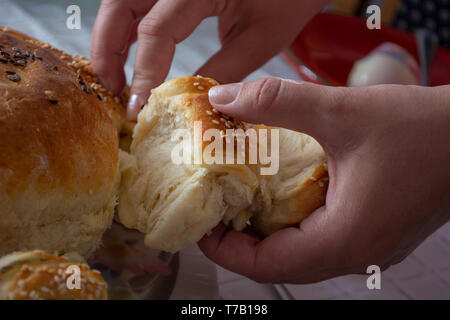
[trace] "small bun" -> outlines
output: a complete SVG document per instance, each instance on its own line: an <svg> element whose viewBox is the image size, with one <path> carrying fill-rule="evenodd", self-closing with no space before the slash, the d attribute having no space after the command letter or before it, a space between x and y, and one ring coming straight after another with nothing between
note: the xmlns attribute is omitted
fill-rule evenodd
<svg viewBox="0 0 450 320"><path fill-rule="evenodd" d="M107 286L105 282L98 271L90 269L88 265L79 263L71 263L65 258L56 256L39 251L34 251L30 252L19 252L8 255L0 259L0 300L107 300ZM74 269L79 269L80 283L79 290L69 277L75 274ZM69 287L68 282L73 285Z"/></svg>
<svg viewBox="0 0 450 320"><path fill-rule="evenodd" d="M101 86L93 75L89 62L84 58L67 54L60 50L15 31L0 27L0 236L0 256L15 251L24 251L37 249L61 253L75 251L86 257L99 246L103 232L111 223L117 198L118 181L118 132L124 121L123 97L115 98Z"/></svg>
<svg viewBox="0 0 450 320"><path fill-rule="evenodd" d="M185 77L168 81L153 90L148 103L138 116L129 153L121 152L120 169L122 176L117 217L127 228L134 228L146 233L145 242L150 248L173 252L183 249L194 243L222 221L237 230L243 230L249 222L262 234L267 235L281 228L297 224L314 210L324 204L326 185L325 155L319 144L309 136L280 128L280 169L275 176L260 176L260 166L255 164L209 164L182 163L178 165L172 161L172 152L180 142L173 139L173 133L180 129L193 133L196 120L201 122L202 136L209 129L218 129L225 145L229 136L226 129L249 130L249 125L220 113L209 104L208 90L218 84L214 79L199 77ZM210 142L190 140L189 145L192 154L205 151ZM266 129L264 126L255 126L256 130ZM247 147L244 154L247 160L249 155ZM235 144L234 155L236 161L237 148ZM259 141L245 143L256 143L260 148ZM226 149L221 156L227 155Z"/></svg>

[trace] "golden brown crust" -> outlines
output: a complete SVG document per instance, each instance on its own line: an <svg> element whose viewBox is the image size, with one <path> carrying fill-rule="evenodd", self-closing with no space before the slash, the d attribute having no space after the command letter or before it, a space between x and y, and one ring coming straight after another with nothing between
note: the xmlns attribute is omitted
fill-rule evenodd
<svg viewBox="0 0 450 320"><path fill-rule="evenodd" d="M3 257L0 261L0 299L17 300L85 300L103 300L107 299L107 286L105 282L98 271L90 269L88 265L80 263L71 263L67 259L38 251L31 252L16 253ZM76 287L68 288L67 283L74 284L69 277L74 274L74 267L79 269L80 283L79 290Z"/></svg>
<svg viewBox="0 0 450 320"><path fill-rule="evenodd" d="M118 157L118 147L117 134L114 125L103 104L93 93L88 93L79 82L77 73L58 56L59 50L40 47L36 41L28 39L22 40L12 35L19 36L23 39L28 37L14 31L0 31L0 52L2 59L0 63L0 137L0 149L2 155L0 159L0 188L10 197L23 191L30 186L43 193L56 188L70 192L75 189L96 190L115 179Z"/></svg>

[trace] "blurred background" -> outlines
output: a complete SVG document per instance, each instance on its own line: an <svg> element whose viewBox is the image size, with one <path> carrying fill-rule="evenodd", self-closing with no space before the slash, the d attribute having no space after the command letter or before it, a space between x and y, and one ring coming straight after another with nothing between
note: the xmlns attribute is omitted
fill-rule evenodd
<svg viewBox="0 0 450 320"><path fill-rule="evenodd" d="M389 63L397 63L399 68L405 67L415 82L414 67L404 62L411 58L418 67L420 63L414 32L419 29L425 28L436 36L440 45L431 68L431 82L435 84L448 83L450 54L446 48L450 48L450 0L387 0L383 1L337 0L324 10L327 14L321 15L313 20L290 48L250 75L246 80L272 76L294 79L305 79L330 84L345 85L351 71L360 59L368 63L387 63L386 60L363 60L383 42L393 42L402 48ZM216 298L233 299L438 299L450 299L450 224L447 224L421 245L405 260L382 274L382 290L368 290L366 286L367 275L351 275L309 285L286 285L278 286L259 284L239 275L230 272L209 262L195 246L181 253L172 275L176 277L175 289L167 294L167 298L212 299ZM73 54L89 56L90 36L100 0L0 0L0 25L18 30ZM187 40L178 45L168 79L191 74L221 47L217 38L217 19L210 18L205 20ZM382 30L368 30L365 26L366 8L373 3L381 7ZM81 30L66 28L67 6L77 4L81 10ZM131 81L135 46L132 46L126 68L127 80ZM391 51L382 50L378 53L388 58L393 55ZM397 59L399 54L404 57L401 61Z"/></svg>

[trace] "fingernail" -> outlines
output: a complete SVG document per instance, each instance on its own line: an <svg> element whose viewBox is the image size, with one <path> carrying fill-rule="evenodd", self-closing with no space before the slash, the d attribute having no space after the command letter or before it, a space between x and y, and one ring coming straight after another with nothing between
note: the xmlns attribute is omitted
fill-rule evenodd
<svg viewBox="0 0 450 320"><path fill-rule="evenodd" d="M127 108L127 118L130 120L136 120L138 115L145 103L144 99L140 96L136 94L132 94L130 97Z"/></svg>
<svg viewBox="0 0 450 320"><path fill-rule="evenodd" d="M240 82L235 84L224 85L212 87L209 91L209 99L212 104L219 105L227 105L233 103L237 98L241 89L242 85Z"/></svg>

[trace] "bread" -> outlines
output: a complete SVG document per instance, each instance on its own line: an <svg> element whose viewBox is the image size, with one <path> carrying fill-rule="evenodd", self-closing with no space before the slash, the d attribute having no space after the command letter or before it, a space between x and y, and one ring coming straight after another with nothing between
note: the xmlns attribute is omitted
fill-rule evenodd
<svg viewBox="0 0 450 320"><path fill-rule="evenodd" d="M211 128L221 130L224 146L227 139L227 129L250 129L248 125L221 114L212 108L208 99L208 90L219 83L212 79L199 77L186 77L168 81L152 91L148 103L139 114L129 153L121 152L120 169L122 176L119 199L118 218L127 228L134 228L146 233L145 242L150 248L173 252L183 249L195 242L222 221L238 230L244 229L249 221L263 234L267 235L283 227L297 224L316 208L324 204L326 189L326 180L325 154L318 143L306 135L282 129L280 148L281 168L275 177L260 176L261 166L250 164L175 164L172 160L172 152L180 142L171 138L178 128L193 131L195 121L202 121L202 133ZM192 158L196 151L205 151L210 142L195 142L193 138L189 144ZM244 149L247 160L249 147ZM249 138L246 147L252 144ZM256 130L265 129L260 125Z"/></svg>
<svg viewBox="0 0 450 320"><path fill-rule="evenodd" d="M204 234L218 224L224 218L228 221L247 221L248 217L242 219L243 210L250 205L258 183L257 177L250 167L245 165L175 165L171 159L172 150L179 142L171 139L175 129L192 129L195 121L203 121L203 132L212 127L223 131L228 128L243 128L244 124L229 118L225 118L212 110L208 100L207 90L218 83L211 79L192 77L187 77L166 82L152 92L149 102L139 114L137 124L134 130L131 154L121 153L121 166L122 178L118 210L118 218L127 228L134 228L146 233L145 242L151 248L173 252L180 250L199 240ZM203 150L207 144L199 143L199 147ZM192 151L196 147L192 139ZM240 229L245 226L241 222Z"/></svg>
<svg viewBox="0 0 450 320"><path fill-rule="evenodd" d="M319 143L309 136L290 130L279 128L279 170L277 174L260 176L260 186L250 209L252 217L250 221L253 228L261 234L267 236L283 228L297 225L312 212L324 204L329 181L325 154ZM260 125L254 129L271 129Z"/></svg>
<svg viewBox="0 0 450 320"><path fill-rule="evenodd" d="M46 44L5 28L0 28L0 228L0 256L11 252L41 249L50 252L62 253L75 251L86 257L98 247L103 233L111 223L116 202L119 178L118 169L118 131L125 120L122 100L114 97L101 86L92 74L89 62L81 57L71 56Z"/></svg>
<svg viewBox="0 0 450 320"><path fill-rule="evenodd" d="M41 251L33 251L29 252L16 252L0 258L0 300L107 300L107 286L105 282L98 271L92 270L85 263L70 262L65 258L45 253ZM79 287L77 287L77 279L74 279L79 269Z"/></svg>

